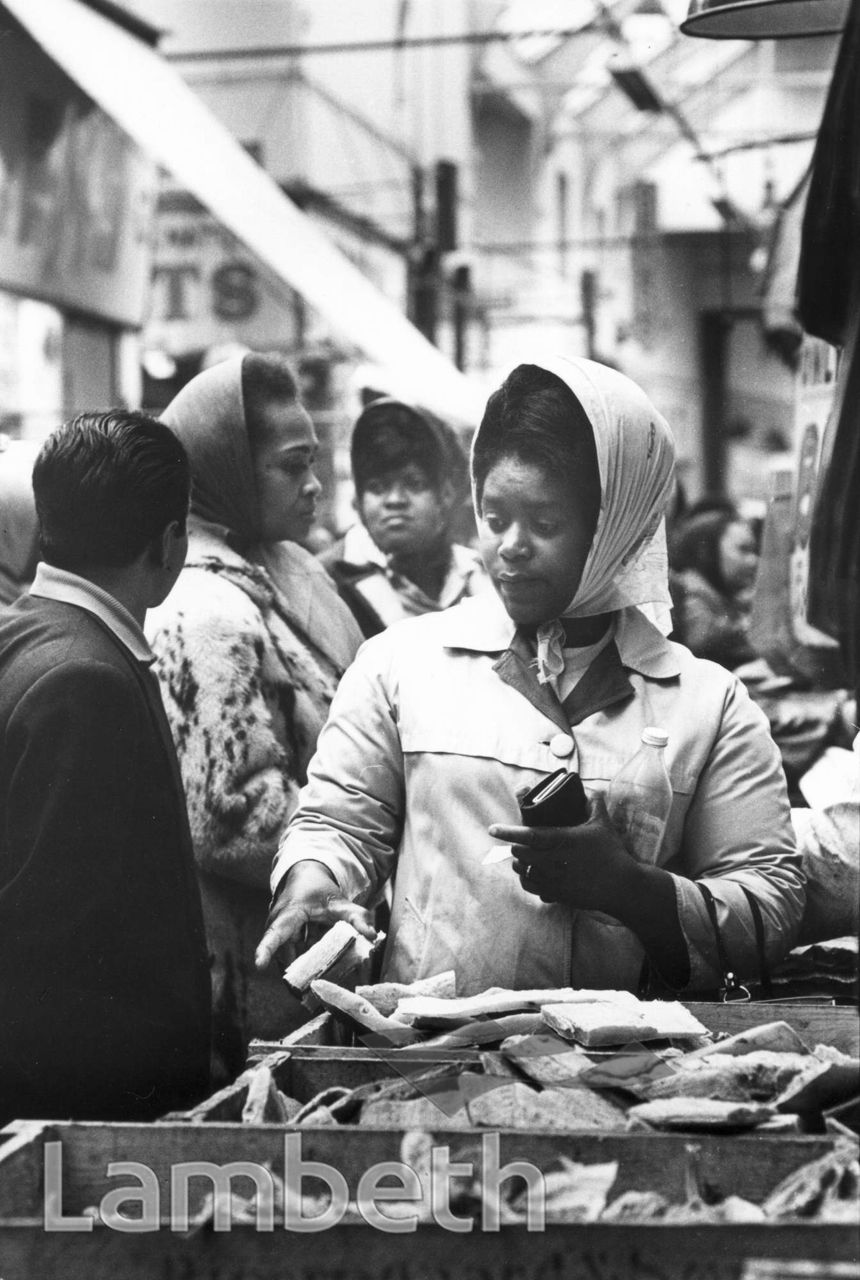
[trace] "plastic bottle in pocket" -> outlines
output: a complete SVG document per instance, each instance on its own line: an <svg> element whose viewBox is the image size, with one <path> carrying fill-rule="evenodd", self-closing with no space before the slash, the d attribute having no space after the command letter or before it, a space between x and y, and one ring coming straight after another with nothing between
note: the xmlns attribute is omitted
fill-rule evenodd
<svg viewBox="0 0 860 1280"><path fill-rule="evenodd" d="M664 753L669 734L662 730L650 727L643 730L639 749L612 780L606 792L606 803L609 816L629 852L640 861L653 864L657 861L673 800L672 786L665 763Z"/></svg>

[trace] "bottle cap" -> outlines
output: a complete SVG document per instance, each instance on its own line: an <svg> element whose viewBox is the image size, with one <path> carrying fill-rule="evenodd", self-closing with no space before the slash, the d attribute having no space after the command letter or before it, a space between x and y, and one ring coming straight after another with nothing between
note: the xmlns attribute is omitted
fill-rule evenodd
<svg viewBox="0 0 860 1280"><path fill-rule="evenodd" d="M664 730L653 727L645 727L642 732L641 739L644 744L660 747L664 747L668 744L669 737L668 733Z"/></svg>

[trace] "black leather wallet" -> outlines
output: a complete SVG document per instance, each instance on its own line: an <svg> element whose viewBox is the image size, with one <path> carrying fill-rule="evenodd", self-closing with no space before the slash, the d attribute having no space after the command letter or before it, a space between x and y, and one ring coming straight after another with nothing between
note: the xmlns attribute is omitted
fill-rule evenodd
<svg viewBox="0 0 860 1280"><path fill-rule="evenodd" d="M582 824L588 817L588 802L579 773L560 768L531 788L519 801L523 824L530 827L551 826L569 826Z"/></svg>

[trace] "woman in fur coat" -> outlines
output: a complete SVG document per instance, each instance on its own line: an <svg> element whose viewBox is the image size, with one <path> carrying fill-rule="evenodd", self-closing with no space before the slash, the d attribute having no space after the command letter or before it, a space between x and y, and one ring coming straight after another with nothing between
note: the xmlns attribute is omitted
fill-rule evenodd
<svg viewBox="0 0 860 1280"><path fill-rule="evenodd" d="M232 1078L242 1068L249 1038L281 1037L294 1025L297 1011L278 972L263 976L254 970L253 954L267 915L269 875L279 836L292 812L335 688L362 639L355 622L315 558L298 545L312 524L320 484L313 470L317 441L311 419L300 402L294 378L283 358L249 353L204 370L183 389L160 416L181 438L191 460L193 480L188 556L180 579L163 606L150 612L148 630L182 772L201 887L212 971L214 1030L213 1067L216 1079Z"/></svg>

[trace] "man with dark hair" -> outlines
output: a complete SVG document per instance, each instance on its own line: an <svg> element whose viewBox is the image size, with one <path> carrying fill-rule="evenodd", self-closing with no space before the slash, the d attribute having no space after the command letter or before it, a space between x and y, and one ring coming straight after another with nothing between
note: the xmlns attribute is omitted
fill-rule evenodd
<svg viewBox="0 0 860 1280"><path fill-rule="evenodd" d="M118 410L79 416L53 433L39 451L32 474L42 554L30 592L0 614L0 1117L147 1119L200 1097L207 1088L210 992L202 921L181 782L143 627L146 611L166 598L184 563L190 480L185 450L167 426L140 413Z"/></svg>
<svg viewBox="0 0 860 1280"><path fill-rule="evenodd" d="M477 551L455 542L455 525L468 487L465 458L453 429L430 415L394 398L382 397L368 403L356 420L351 443L351 464L359 522L320 557L367 638L400 619L445 609L489 586Z"/></svg>

